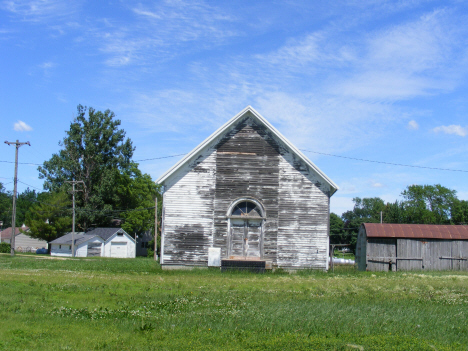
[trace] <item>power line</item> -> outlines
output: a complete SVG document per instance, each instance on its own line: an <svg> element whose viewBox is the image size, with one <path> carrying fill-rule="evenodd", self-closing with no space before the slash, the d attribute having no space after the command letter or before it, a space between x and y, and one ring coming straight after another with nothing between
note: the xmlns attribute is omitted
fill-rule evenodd
<svg viewBox="0 0 468 351"><path fill-rule="evenodd" d="M350 157L331 154L318 152L309 150L301 149L300 150L302 151L309 152L317 154L329 156L341 158L355 160L367 162L384 164L397 166L408 167L425 169L440 170L447 171L460 172L464 172L468 173L468 170L461 170L442 168L432 167L420 166L401 164L388 162L372 160L363 159Z"/></svg>

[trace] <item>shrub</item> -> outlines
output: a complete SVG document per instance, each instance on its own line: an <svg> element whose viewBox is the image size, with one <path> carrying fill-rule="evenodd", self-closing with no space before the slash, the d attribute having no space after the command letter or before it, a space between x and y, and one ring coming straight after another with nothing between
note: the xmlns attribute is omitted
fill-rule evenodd
<svg viewBox="0 0 468 351"><path fill-rule="evenodd" d="M0 253L10 253L11 251L11 245L8 243L3 242L1 243L0 244Z"/></svg>

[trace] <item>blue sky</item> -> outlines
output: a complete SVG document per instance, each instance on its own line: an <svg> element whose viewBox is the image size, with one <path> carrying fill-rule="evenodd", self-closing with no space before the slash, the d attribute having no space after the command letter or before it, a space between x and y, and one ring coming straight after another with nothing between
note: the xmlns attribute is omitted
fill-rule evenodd
<svg viewBox="0 0 468 351"><path fill-rule="evenodd" d="M41 164L59 150L58 146L75 115L77 104L113 110L136 147L134 159L139 160L187 153L229 119L248 105L252 106L300 149L313 151L304 153L341 188L331 199L332 211L338 214L352 208L352 197L378 197L394 202L406 186L413 184L441 184L457 191L460 199L468 199L468 79L468 7L464 1L179 1L130 1L0 0L0 157L0 173L0 180L9 191L13 189L14 147L3 144L4 140L31 141L31 146L20 147L19 162ZM19 192L30 186L42 189L36 165L19 165ZM156 179L181 157L140 162L140 169ZM390 165L322 155L318 153L415 166L464 170L460 172Z"/></svg>

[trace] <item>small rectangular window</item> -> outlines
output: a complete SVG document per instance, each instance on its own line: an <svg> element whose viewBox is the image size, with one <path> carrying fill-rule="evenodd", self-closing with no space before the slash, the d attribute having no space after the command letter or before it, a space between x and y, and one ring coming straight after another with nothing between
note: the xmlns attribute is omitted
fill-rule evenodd
<svg viewBox="0 0 468 351"><path fill-rule="evenodd" d="M59 249L61 249L61 245L59 245Z"/></svg>

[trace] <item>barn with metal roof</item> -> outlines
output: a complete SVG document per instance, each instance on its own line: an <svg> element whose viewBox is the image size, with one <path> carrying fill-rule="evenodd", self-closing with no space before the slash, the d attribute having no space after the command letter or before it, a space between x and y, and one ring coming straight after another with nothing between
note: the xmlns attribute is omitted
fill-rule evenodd
<svg viewBox="0 0 468 351"><path fill-rule="evenodd" d="M468 226L458 225L397 224L375 223L363 223L359 230L356 249L356 261L359 270L380 271L425 270L468 270Z"/></svg>

